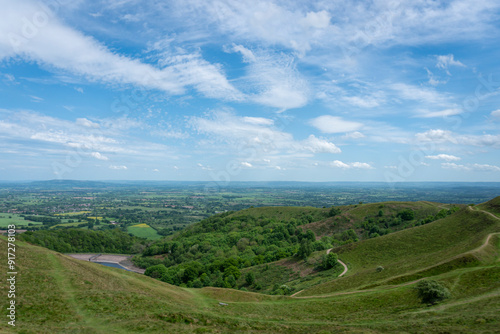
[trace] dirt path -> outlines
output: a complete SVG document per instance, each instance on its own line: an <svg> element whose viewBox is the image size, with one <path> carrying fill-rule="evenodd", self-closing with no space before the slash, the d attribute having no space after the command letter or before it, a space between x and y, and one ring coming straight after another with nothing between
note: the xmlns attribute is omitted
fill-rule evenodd
<svg viewBox="0 0 500 334"><path fill-rule="evenodd" d="M337 277L341 277L347 273L348 269L347 265L340 260L339 259L337 260L344 268L343 272ZM333 248L327 250L327 253L328 255Z"/></svg>
<svg viewBox="0 0 500 334"><path fill-rule="evenodd" d="M348 270L347 265L340 260L339 259L337 260L344 268L343 272L337 277L343 277L341 276L345 275ZM305 290L301 290L291 295L290 297L295 297L295 296ZM326 251L326 254L329 254L333 248L331 248ZM300 298L302 297L297 297Z"/></svg>

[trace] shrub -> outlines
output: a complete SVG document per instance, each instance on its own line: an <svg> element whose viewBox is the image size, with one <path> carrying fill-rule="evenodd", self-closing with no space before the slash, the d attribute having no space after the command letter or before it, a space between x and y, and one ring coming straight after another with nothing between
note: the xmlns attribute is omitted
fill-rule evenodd
<svg viewBox="0 0 500 334"><path fill-rule="evenodd" d="M146 269L145 274L145 275L150 276L150 277L159 279L160 278L167 273L167 269L163 264L159 264L157 265L151 266Z"/></svg>
<svg viewBox="0 0 500 334"><path fill-rule="evenodd" d="M251 285L255 283L255 276L252 272L248 272L245 276L245 278L247 285Z"/></svg>
<svg viewBox="0 0 500 334"><path fill-rule="evenodd" d="M434 280L423 280L418 283L416 288L418 292L419 297L421 298L422 302L427 303L434 304L445 299L449 298L451 295L449 291L443 284L438 282Z"/></svg>
<svg viewBox="0 0 500 334"><path fill-rule="evenodd" d="M327 270L332 268L338 265L338 257L336 253L329 253L323 257L321 266L323 270Z"/></svg>

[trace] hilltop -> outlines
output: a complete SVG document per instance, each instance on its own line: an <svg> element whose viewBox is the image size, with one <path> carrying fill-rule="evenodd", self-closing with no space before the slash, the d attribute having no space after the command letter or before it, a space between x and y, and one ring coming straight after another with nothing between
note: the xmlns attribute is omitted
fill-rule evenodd
<svg viewBox="0 0 500 334"><path fill-rule="evenodd" d="M76 260L49 250L18 241L16 251L18 276L16 298L18 320L16 328L21 333L158 333L162 332L189 333L327 333L331 332L368 333L406 332L413 333L489 333L498 330L500 301L500 261L500 220L484 208L492 206L486 204L475 207L465 207L445 217L423 225L409 228L385 235L339 246L333 249L350 268L343 278L330 277L330 281L305 290L294 297L265 295L235 290L210 287L195 289L178 287L141 275ZM416 282L422 278L435 279L449 289L451 297L435 305L422 304L415 289ZM5 331L8 326L5 321L0 324L0 330ZM0 269L7 273L6 264L3 260ZM6 249L6 240L1 236L0 243ZM2 294L6 295L6 285L1 285ZM5 298L1 306L6 309ZM271 268L276 262L268 263ZM384 269L377 271L379 265Z"/></svg>

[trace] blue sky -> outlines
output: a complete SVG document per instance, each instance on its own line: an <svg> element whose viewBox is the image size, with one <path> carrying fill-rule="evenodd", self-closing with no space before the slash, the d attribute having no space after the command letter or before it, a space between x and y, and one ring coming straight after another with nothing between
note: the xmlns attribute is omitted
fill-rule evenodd
<svg viewBox="0 0 500 334"><path fill-rule="evenodd" d="M99 180L205 180L214 182L265 180L316 181L500 181L500 47L499 1L205 1L197 0L175 1L12 1L0 0L0 180L88 179Z"/></svg>

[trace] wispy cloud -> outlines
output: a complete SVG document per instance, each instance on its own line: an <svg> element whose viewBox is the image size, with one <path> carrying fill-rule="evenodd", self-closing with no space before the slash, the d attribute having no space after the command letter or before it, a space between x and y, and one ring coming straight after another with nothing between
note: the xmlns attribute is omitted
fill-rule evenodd
<svg viewBox="0 0 500 334"><path fill-rule="evenodd" d="M7 59L15 56L36 62L48 68L55 68L93 80L116 84L129 84L152 89L158 89L170 94L180 94L185 93L188 87L192 87L205 96L233 100L241 99L241 94L228 81L219 65L210 63L202 58L199 53L177 55L172 53L165 58L164 66L160 68L113 52L100 42L93 38L73 29L58 19L54 13L47 9L43 12L49 18L46 25L37 29L29 36L23 37L24 22L23 18L30 17L42 10L35 2L6 2L4 9L0 15L0 59Z"/></svg>
<svg viewBox="0 0 500 334"><path fill-rule="evenodd" d="M352 132L358 130L363 127L362 123L350 121L345 120L340 117L327 115L323 115L313 119L309 121L309 124L316 128L324 133L343 133Z"/></svg>
<svg viewBox="0 0 500 334"><path fill-rule="evenodd" d="M341 161L337 160L336 160L332 162L331 161L330 166L337 168L346 169L375 169L369 163L359 162L345 163Z"/></svg>
<svg viewBox="0 0 500 334"><path fill-rule="evenodd" d="M116 170L126 170L128 169L127 166L123 165L111 165L110 164L109 169Z"/></svg>
<svg viewBox="0 0 500 334"><path fill-rule="evenodd" d="M436 155L433 155L425 156L425 158L435 160L455 161L462 160L460 159L462 158L451 155L445 154L440 154Z"/></svg>
<svg viewBox="0 0 500 334"><path fill-rule="evenodd" d="M262 152L271 153L301 152L320 153L340 153L341 151L335 144L323 139L310 135L306 140L297 140L289 133L280 130L275 127L270 119L257 119L250 117L240 117L226 111L215 111L208 117L194 117L190 119L190 125L199 132L211 136L214 140L222 141L230 145L235 145L241 147L257 149Z"/></svg>
<svg viewBox="0 0 500 334"><path fill-rule="evenodd" d="M444 143L448 143L460 145L483 146L489 146L500 147L500 135L492 135L488 134L480 135L459 135L447 130L437 129L433 129L422 133L417 133L415 136L418 141L425 142Z"/></svg>
<svg viewBox="0 0 500 334"><path fill-rule="evenodd" d="M449 67L455 66L456 67L466 67L464 64L459 61L454 59L454 55L452 54L448 54L450 55L442 55L436 56L437 60L436 67L441 69L445 71L448 75L452 75L449 71Z"/></svg>
<svg viewBox="0 0 500 334"><path fill-rule="evenodd" d="M464 171L481 171L500 172L500 167L494 165L484 164L476 164L478 163L463 165L464 164L446 163L442 163L441 166L446 169L450 169Z"/></svg>

